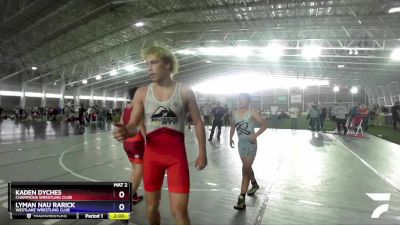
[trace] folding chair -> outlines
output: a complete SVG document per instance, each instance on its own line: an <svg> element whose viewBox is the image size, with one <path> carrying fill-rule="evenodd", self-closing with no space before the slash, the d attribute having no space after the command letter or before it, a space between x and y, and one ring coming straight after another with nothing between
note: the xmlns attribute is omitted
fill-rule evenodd
<svg viewBox="0 0 400 225"><path fill-rule="evenodd" d="M334 130L332 132L333 134L338 135L344 135L345 129L343 128L346 128L348 131L349 129L350 124L349 119L347 119L345 125L344 125L345 127L342 127L341 131L339 133L337 126L337 124L334 125L336 125Z"/></svg>
<svg viewBox="0 0 400 225"><path fill-rule="evenodd" d="M97 123L98 121L98 116L96 112L93 112L90 116L90 123L92 124L93 123Z"/></svg>
<svg viewBox="0 0 400 225"><path fill-rule="evenodd" d="M363 117L359 116L357 116L352 119L349 129L350 127L348 134L351 135L356 136L360 133L362 137L364 135L362 125L363 121Z"/></svg>

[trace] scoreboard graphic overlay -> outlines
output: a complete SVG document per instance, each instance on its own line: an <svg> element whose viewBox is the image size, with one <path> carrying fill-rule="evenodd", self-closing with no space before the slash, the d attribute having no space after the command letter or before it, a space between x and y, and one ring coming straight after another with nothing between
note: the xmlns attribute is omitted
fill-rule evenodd
<svg viewBox="0 0 400 225"><path fill-rule="evenodd" d="M130 218L131 208L131 182L9 182L8 187L9 200L8 203L8 210L11 219L98 219L127 220Z"/></svg>

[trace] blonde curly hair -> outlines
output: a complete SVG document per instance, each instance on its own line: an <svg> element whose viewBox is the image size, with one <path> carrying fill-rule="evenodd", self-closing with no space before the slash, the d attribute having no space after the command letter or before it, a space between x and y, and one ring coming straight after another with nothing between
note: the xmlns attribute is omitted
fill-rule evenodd
<svg viewBox="0 0 400 225"><path fill-rule="evenodd" d="M154 46L151 46L141 50L141 56L144 60L145 59L150 55L154 55L160 58L164 63L169 64L171 65L170 69L172 76L173 77L178 71L178 61L174 54L168 49L165 47L157 45L152 45Z"/></svg>

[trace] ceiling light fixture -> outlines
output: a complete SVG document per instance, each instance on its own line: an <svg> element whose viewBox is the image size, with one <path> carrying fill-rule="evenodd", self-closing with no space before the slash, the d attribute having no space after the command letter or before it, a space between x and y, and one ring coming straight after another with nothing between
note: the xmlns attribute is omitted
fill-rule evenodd
<svg viewBox="0 0 400 225"><path fill-rule="evenodd" d="M394 50L391 55L391 59L393 60L400 61L400 48L398 48Z"/></svg>
<svg viewBox="0 0 400 225"><path fill-rule="evenodd" d="M304 46L302 52L302 56L308 59L315 58L319 57L321 53L321 47L319 46Z"/></svg>
<svg viewBox="0 0 400 225"><path fill-rule="evenodd" d="M389 9L389 11L387 12L392 13L400 12L400 7L396 7Z"/></svg>
<svg viewBox="0 0 400 225"><path fill-rule="evenodd" d="M118 74L116 70L114 69L110 71L110 76L114 76Z"/></svg>
<svg viewBox="0 0 400 225"><path fill-rule="evenodd" d="M139 22L135 23L136 28L137 27L141 27L144 26L144 23L142 22Z"/></svg>
<svg viewBox="0 0 400 225"><path fill-rule="evenodd" d="M307 89L307 85L303 84L299 86L301 87L300 88L303 90Z"/></svg>
<svg viewBox="0 0 400 225"><path fill-rule="evenodd" d="M267 59L275 61L279 60L280 57L284 55L284 51L283 47L277 44L270 44L270 45L263 49L262 52L263 57L267 58Z"/></svg>
<svg viewBox="0 0 400 225"><path fill-rule="evenodd" d="M337 86L334 86L333 90L334 92L338 92L339 90L339 86L335 85Z"/></svg>
<svg viewBox="0 0 400 225"><path fill-rule="evenodd" d="M183 50L179 50L175 53L181 54L188 55L194 55L197 53L195 51L188 49L184 49Z"/></svg>
<svg viewBox="0 0 400 225"><path fill-rule="evenodd" d="M197 84L192 87L194 91L203 93L212 94L230 94L244 92L254 93L255 92L268 89L280 88L297 87L303 87L304 89L309 86L313 86L318 85L325 86L329 85L329 81L320 79L316 80L306 79L286 78L282 77L270 77L251 71L245 71L238 73L234 73L228 76L215 74L215 77L206 80L201 83ZM258 82L253 82L256 80Z"/></svg>
<svg viewBox="0 0 400 225"><path fill-rule="evenodd" d="M136 68L138 67L136 67L132 65L127 65L123 68L127 71L130 72L138 69Z"/></svg>
<svg viewBox="0 0 400 225"><path fill-rule="evenodd" d="M354 86L351 88L351 93L354 94L356 94L358 92L358 88Z"/></svg>

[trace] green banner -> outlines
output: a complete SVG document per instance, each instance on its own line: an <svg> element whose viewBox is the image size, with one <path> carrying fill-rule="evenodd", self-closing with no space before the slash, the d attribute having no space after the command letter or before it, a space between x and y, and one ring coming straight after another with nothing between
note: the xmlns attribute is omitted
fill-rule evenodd
<svg viewBox="0 0 400 225"><path fill-rule="evenodd" d="M279 104L287 103L288 99L287 100L287 96L276 96L276 103Z"/></svg>

